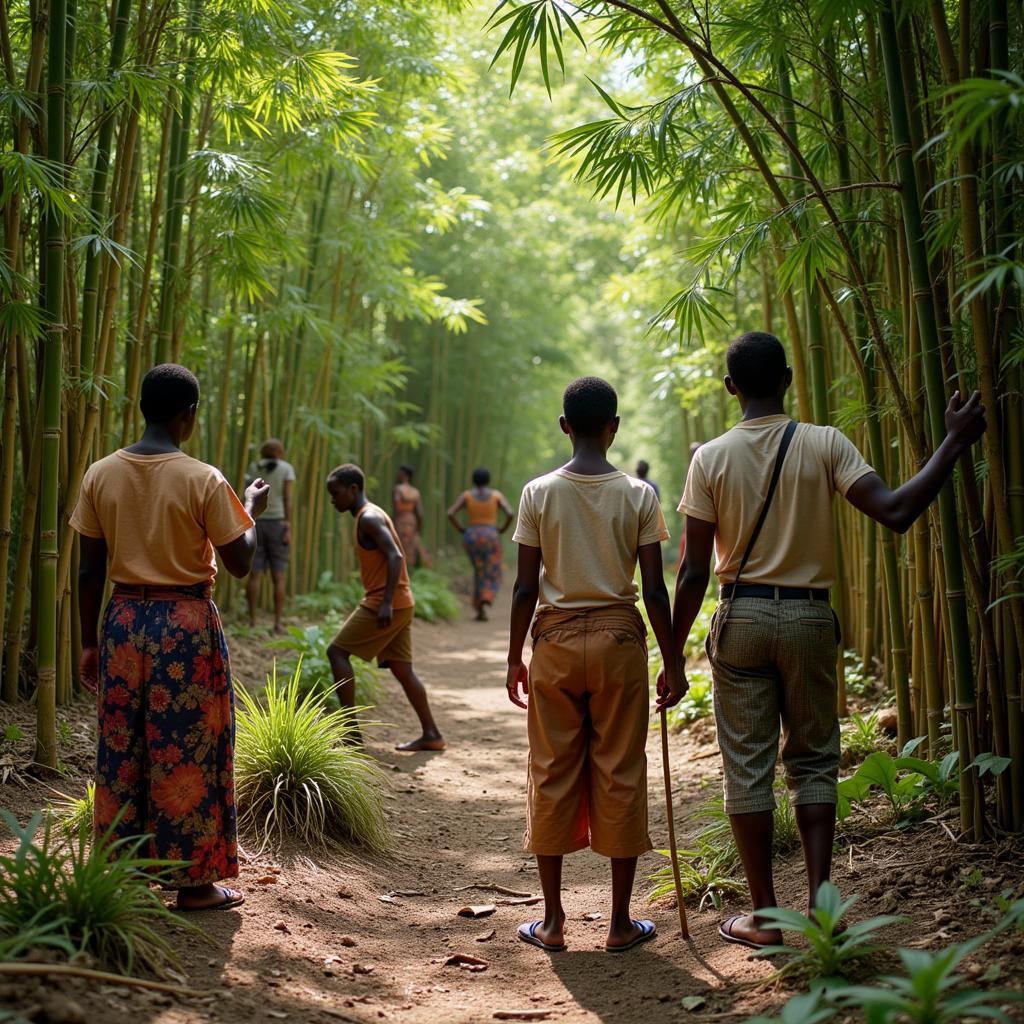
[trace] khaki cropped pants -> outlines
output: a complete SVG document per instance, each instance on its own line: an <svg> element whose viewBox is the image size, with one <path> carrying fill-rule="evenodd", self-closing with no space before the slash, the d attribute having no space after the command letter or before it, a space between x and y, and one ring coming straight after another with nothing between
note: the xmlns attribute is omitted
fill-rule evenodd
<svg viewBox="0 0 1024 1024"><path fill-rule="evenodd" d="M589 846L599 855L618 858L635 857L651 849L647 817L646 742L649 724L649 690L645 625L633 606L613 606L576 610L549 610L539 613L533 627L533 654L529 671L528 733L529 737L528 824L523 847L539 855L563 855Z"/></svg>

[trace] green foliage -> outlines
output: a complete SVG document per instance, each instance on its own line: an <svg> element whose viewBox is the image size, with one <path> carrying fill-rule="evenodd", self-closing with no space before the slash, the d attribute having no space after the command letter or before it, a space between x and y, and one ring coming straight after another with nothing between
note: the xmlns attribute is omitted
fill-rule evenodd
<svg viewBox="0 0 1024 1024"><path fill-rule="evenodd" d="M844 901L836 887L830 882L824 882L819 888L815 901L815 908L811 917L785 908L775 908L759 912L760 925L764 928L795 932L804 938L805 945L798 948L786 945L764 947L757 955L769 957L778 953L787 954L789 959L779 972L782 977L796 975L812 979L830 979L845 976L857 963L870 957L882 948L876 941L879 930L905 919L894 915L882 915L843 927L842 920L859 897L854 896Z"/></svg>
<svg viewBox="0 0 1024 1024"><path fill-rule="evenodd" d="M87 841L91 839L94 825L95 783L91 780L86 783L86 791L84 796L76 798L65 795L51 807L58 827L61 833L70 840L80 837Z"/></svg>
<svg viewBox="0 0 1024 1024"><path fill-rule="evenodd" d="M709 903L719 910L727 898L747 891L728 815L724 811L723 797L719 796L709 800L690 816L689 820L699 826L694 836L694 849L678 851L684 898L697 899L700 909ZM784 782L775 787L780 790L773 816L773 856L786 855L800 844L793 808L786 795ZM655 884L649 896L651 901L674 894L674 882L670 863L659 868L647 878ZM667 857L669 852L658 851Z"/></svg>
<svg viewBox="0 0 1024 1024"><path fill-rule="evenodd" d="M949 753L938 763L910 756L893 757L885 751L875 751L866 758L853 775L839 783L837 813L840 821L845 820L851 812L851 804L864 802L877 790L882 792L889 801L892 820L899 825L906 825L921 819L928 813L927 804L932 801L941 809L957 798L959 773L957 751Z"/></svg>
<svg viewBox="0 0 1024 1024"><path fill-rule="evenodd" d="M290 652L292 656L284 659L282 667L286 673L295 674L301 664L303 671L297 675L303 694L312 693L322 696L328 705L337 708L338 702L333 679L333 673L327 654L327 648L340 628L342 620L339 618L302 627L289 626L286 636L267 644L269 648ZM362 706L373 706L383 701L385 693L379 670L369 663L355 657L351 662L355 676L355 702Z"/></svg>
<svg viewBox="0 0 1024 1024"><path fill-rule="evenodd" d="M20 742L24 736L23 731L14 723L10 723L5 726L3 738L3 742L12 746Z"/></svg>
<svg viewBox="0 0 1024 1024"><path fill-rule="evenodd" d="M679 850L678 854L681 882L684 899L695 899L701 910L709 903L716 909L721 909L728 896L744 894L747 888L732 852L724 848L714 848L702 845L695 851ZM675 895L674 877L670 861L656 870L647 879L655 884L648 896L651 901ZM667 850L657 850L662 856L669 858L671 853Z"/></svg>
<svg viewBox="0 0 1024 1024"><path fill-rule="evenodd" d="M968 978L956 972L959 965L998 933L1011 927L1019 927L1024 919L1024 899L1007 905L1005 914L995 927L973 939L935 951L899 948L897 952L905 974L881 976L874 985L851 985L841 981L815 985L811 992L793 997L782 1007L779 1017L753 1017L747 1024L794 1024L820 1022L833 1019L840 1011L848 1021L851 1011L869 1024L952 1024L963 1020L984 1019L1008 1022L1013 1020L1000 1005L1023 1000L1024 995L1016 991L984 990L970 987ZM993 980L999 975L999 964L994 963L984 977Z"/></svg>
<svg viewBox="0 0 1024 1024"><path fill-rule="evenodd" d="M855 712L843 726L841 740L843 749L857 758L865 757L878 749L883 740L878 724L878 715L876 711L863 715Z"/></svg>
<svg viewBox="0 0 1024 1024"><path fill-rule="evenodd" d="M51 821L38 811L23 828L9 812L1 813L17 844L12 853L0 855L0 951L11 957L37 941L72 954L87 953L104 969L127 973L137 970L159 974L178 959L169 941L156 930L158 924L179 920L164 905L157 891L149 886L181 864L140 856L148 837L115 839L111 830L91 844L82 833L65 839L54 832Z"/></svg>
<svg viewBox="0 0 1024 1024"><path fill-rule="evenodd" d="M386 779L376 761L361 748L358 718L348 709L329 709L323 695L303 687L301 659L287 683L278 683L276 665L260 702L243 690L239 691L242 707L237 720L235 758L236 794L240 831L253 838L260 850L294 840L305 846L321 846L332 841L347 841L382 850L390 838L381 798Z"/></svg>
<svg viewBox="0 0 1024 1024"><path fill-rule="evenodd" d="M410 575L410 581L415 603L415 617L428 622L453 621L460 616L460 602L450 588L447 580L439 573L429 569L417 568Z"/></svg>
<svg viewBox="0 0 1024 1024"><path fill-rule="evenodd" d="M863 671L862 660L856 651L846 650L844 654L844 676L847 692L861 697L871 697L876 691L879 680Z"/></svg>

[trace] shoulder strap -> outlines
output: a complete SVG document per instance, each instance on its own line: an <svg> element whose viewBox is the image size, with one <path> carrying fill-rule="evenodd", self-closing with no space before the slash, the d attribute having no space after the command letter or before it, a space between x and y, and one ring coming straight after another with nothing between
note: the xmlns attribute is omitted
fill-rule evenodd
<svg viewBox="0 0 1024 1024"><path fill-rule="evenodd" d="M787 424L780 443L768 489L760 514L748 542L740 563L733 585L738 585L743 572L762 529L774 497L783 464L791 442L796 430L797 422L792 420Z"/></svg>

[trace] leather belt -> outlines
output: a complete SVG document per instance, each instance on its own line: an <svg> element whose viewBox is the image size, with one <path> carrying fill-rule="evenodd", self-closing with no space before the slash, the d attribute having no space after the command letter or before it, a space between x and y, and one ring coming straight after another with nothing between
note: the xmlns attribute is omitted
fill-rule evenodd
<svg viewBox="0 0 1024 1024"><path fill-rule="evenodd" d="M156 585L134 585L115 583L113 590L113 597L145 601L207 600L212 596L212 588L210 584L199 584L188 586Z"/></svg>
<svg viewBox="0 0 1024 1024"><path fill-rule="evenodd" d="M778 586L740 583L723 585L721 589L721 595L722 599L749 598L757 598L773 600L806 600L824 602L829 602L829 593L827 589L821 588Z"/></svg>

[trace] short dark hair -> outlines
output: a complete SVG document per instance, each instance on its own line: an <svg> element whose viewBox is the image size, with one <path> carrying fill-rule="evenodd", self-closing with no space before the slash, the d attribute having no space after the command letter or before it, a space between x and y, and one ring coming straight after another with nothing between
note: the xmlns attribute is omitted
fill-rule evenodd
<svg viewBox="0 0 1024 1024"><path fill-rule="evenodd" d="M414 476L414 470L411 465L403 463L398 466L398 470L405 473L411 483Z"/></svg>
<svg viewBox="0 0 1024 1024"><path fill-rule="evenodd" d="M784 348L776 336L766 332L755 331L745 333L733 341L728 348L726 357L728 373L737 389L747 398L767 398L777 394L787 369L787 360Z"/></svg>
<svg viewBox="0 0 1024 1024"><path fill-rule="evenodd" d="M487 485L491 479L490 471L484 467L477 467L472 474L472 482L477 486L482 487Z"/></svg>
<svg viewBox="0 0 1024 1024"><path fill-rule="evenodd" d="M359 467L350 463L337 466L328 474L327 483L328 488L333 483L345 486L358 485L360 492L365 490L365 475Z"/></svg>
<svg viewBox="0 0 1024 1024"><path fill-rule="evenodd" d="M636 472L639 477L644 478L649 474L650 466L646 460L639 460L636 467Z"/></svg>
<svg viewBox="0 0 1024 1024"><path fill-rule="evenodd" d="M577 435L591 437L599 435L617 414L617 395L613 387L606 381L597 377L589 376L578 378L569 384L563 395L563 413L568 424Z"/></svg>
<svg viewBox="0 0 1024 1024"><path fill-rule="evenodd" d="M145 375L141 383L140 409L146 421L154 423L167 423L179 414L198 404L200 396L200 386L197 377L186 367L171 362L152 367Z"/></svg>

